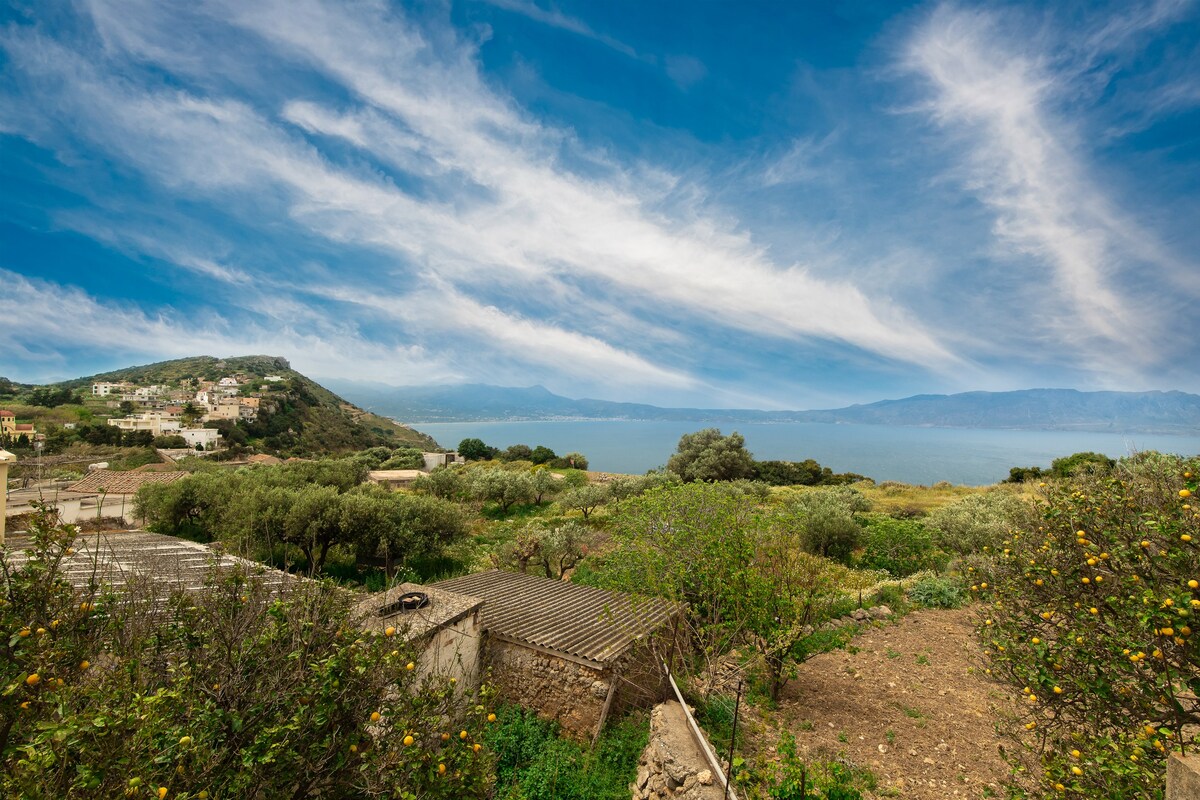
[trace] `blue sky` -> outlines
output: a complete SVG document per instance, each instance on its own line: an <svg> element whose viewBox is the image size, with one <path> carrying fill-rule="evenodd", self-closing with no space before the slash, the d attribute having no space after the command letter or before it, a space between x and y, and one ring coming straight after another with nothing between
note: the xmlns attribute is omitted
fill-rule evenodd
<svg viewBox="0 0 1200 800"><path fill-rule="evenodd" d="M545 386L561 394L677 405L813 408L927 392L1051 387L1200 390L1195 344L1200 292L1200 8L1189 2L1010 4L434 0L412 4L261 0L179 4L145 0L16 1L0 12L0 375L39 382L184 355L281 354L310 376L402 384L469 382Z"/></svg>

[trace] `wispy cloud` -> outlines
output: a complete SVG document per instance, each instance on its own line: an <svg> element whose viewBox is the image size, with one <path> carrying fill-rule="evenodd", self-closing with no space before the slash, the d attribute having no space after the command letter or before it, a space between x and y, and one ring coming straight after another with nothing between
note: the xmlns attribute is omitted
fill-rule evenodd
<svg viewBox="0 0 1200 800"><path fill-rule="evenodd" d="M1163 248L1089 171L1087 132L1070 121L1062 110L1080 75L1080 63L1056 64L1038 35L1021 38L992 12L943 6L934 11L912 39L905 54L905 66L922 77L929 88L928 102L920 106L963 148L963 185L994 213L994 236L1014 258L1031 258L1046 269L1045 275L1027 271L1027 280L1047 282L1059 291L1027 293L1041 311L1032 318L1036 327L1050 327L1057 337L1072 344L1100 372L1133 374L1158 359L1159 317L1135 284L1139 269L1147 264L1160 273L1177 269L1163 254Z"/></svg>
<svg viewBox="0 0 1200 800"><path fill-rule="evenodd" d="M288 353L297 368L315 374L403 383L417 373L432 382L462 380L462 374L426 354L421 347L365 342L351 326L339 325L306 309L301 316L293 316L291 323L265 327L256 323L232 322L215 315L196 315L166 307L150 315L125 303L104 303L75 288L28 278L0 268L0 278L5 284L5 313L0 315L0 335L8 345L40 364L37 374L20 376L27 380L47 380L74 377L63 372L64 353L87 347L110 363L126 357L132 362L199 355L240 355L248 353Z"/></svg>
<svg viewBox="0 0 1200 800"><path fill-rule="evenodd" d="M628 57L653 63L656 59L652 57L640 55L634 48L610 36L598 33L582 20L565 14L555 8L544 8L531 0L483 0L488 4L504 10L524 16L541 23L573 33L598 42Z"/></svg>
<svg viewBox="0 0 1200 800"><path fill-rule="evenodd" d="M396 261L394 275L343 273L337 277L351 292L380 291L446 312L426 319L455 319L457 336L473 338L482 350L563 375L591 372L600 381L677 387L697 384L665 351L654 351L640 338L589 322L570 327L568 310L553 307L543 320L529 317L527 299L577 297L581 281L605 288L589 301L592 317L602 319L606 305L664 333L647 341L675 339L694 320L756 335L798 341L832 339L889 359L941 370L960 361L903 310L878 305L851 282L818 279L802 264L778 264L732 221L707 208L704 193L664 214L657 187L680 180L618 164L578 144L570 131L541 125L481 80L472 44L458 40L448 47L444 30L437 47L398 12L372 3L350 13L313 2L208 5L209 25L231 24L267 49L260 57L276 62L303 62L351 92L355 101L341 108L303 97L278 97L278 120L238 96L138 84L103 67L132 58L175 71L185 84L215 85L204 60L192 55L210 42L176 38L169 10L142 5L136 26L123 27L127 9L92 0L91 12L106 35L107 59L91 63L57 42L10 31L2 40L12 63L34 91L53 91L53 112L27 107L27 135L37 138L43 113L55 113L54 126L91 140L168 190L218 203L250 203L262 209L261 229L276 224L271 213L337 244L389 253ZM231 281L244 276L218 258L174 254L175 263ZM366 160L334 158L314 136L349 144ZM558 155L565 148L588 158L589 176L575 174ZM412 324L404 330L421 342L431 334ZM164 250L162 243L142 242L146 251Z"/></svg>

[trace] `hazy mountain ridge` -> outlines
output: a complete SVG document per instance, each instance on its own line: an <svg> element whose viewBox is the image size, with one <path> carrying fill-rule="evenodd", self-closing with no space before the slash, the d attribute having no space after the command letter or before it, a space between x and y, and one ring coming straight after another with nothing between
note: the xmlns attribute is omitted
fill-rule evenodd
<svg viewBox="0 0 1200 800"><path fill-rule="evenodd" d="M383 415L419 422L580 419L694 421L700 423L781 422L812 422L1028 430L1070 430L1125 433L1200 434L1200 396L1177 391L1121 392L1106 391L1086 392L1069 389L1033 389L1003 392L971 392L947 395L922 395L834 409L799 411L768 411L749 409L664 408L651 405L562 397L540 386L521 388L471 384L418 387L399 387L328 379L324 382L362 406Z"/></svg>

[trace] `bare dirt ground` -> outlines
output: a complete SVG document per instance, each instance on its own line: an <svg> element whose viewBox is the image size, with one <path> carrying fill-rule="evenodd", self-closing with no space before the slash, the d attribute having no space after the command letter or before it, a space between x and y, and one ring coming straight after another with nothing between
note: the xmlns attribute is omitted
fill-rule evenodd
<svg viewBox="0 0 1200 800"><path fill-rule="evenodd" d="M972 632L970 610L928 610L914 612L892 624L867 630L854 639L851 649L824 654L802 664L797 677L788 684L778 712L787 730L796 736L797 746L808 760L844 759L871 770L879 782L874 792L863 796L925 799L1002 797L1001 785L1010 770L997 751L1002 741L993 727L1000 714L1011 712L1016 704L1011 694L985 674L975 657L979 650Z"/></svg>

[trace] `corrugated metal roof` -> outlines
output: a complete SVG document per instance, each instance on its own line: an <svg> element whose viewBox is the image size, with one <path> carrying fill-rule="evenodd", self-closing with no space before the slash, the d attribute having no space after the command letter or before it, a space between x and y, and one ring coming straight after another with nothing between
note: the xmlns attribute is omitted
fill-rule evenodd
<svg viewBox="0 0 1200 800"><path fill-rule="evenodd" d="M530 575L492 570L443 581L431 585L484 600L482 619L484 628L497 635L600 664L613 659L639 638L657 630L679 610L679 605L666 600L598 589Z"/></svg>
<svg viewBox="0 0 1200 800"><path fill-rule="evenodd" d="M185 477L188 473L180 471L172 472L146 472L95 470L79 481L67 487L70 491L88 493L104 492L111 494L133 494L146 483L170 483Z"/></svg>

